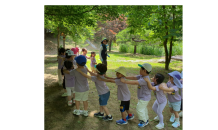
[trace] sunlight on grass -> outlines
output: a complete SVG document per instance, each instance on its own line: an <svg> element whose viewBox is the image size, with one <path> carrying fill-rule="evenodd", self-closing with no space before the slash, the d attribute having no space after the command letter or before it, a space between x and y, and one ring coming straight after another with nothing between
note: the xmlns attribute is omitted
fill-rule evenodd
<svg viewBox="0 0 218 130"><path fill-rule="evenodd" d="M98 112L99 111L95 110L90 112L89 113L89 117L94 117L94 114Z"/></svg>

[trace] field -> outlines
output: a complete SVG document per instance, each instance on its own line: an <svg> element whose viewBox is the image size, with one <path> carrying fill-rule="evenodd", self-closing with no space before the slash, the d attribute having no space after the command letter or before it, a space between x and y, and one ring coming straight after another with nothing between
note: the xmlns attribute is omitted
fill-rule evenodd
<svg viewBox="0 0 218 130"><path fill-rule="evenodd" d="M143 128L138 128L137 124L139 123L138 116L136 112L137 98L137 85L128 85L131 95L130 106L130 110L135 116L134 120L128 121L127 125L119 126L121 125L116 125L115 121L122 118L119 109L120 101L117 100L117 86L113 83L106 83L109 88L111 93L110 98L108 102L108 106L109 110L113 117L113 121L106 122L100 119L93 116L95 112L99 112L99 107L98 96L96 88L94 84L91 80L88 80L90 89L89 94L88 107L89 113L88 117L80 116L76 116L71 112L75 109L75 105L71 106L72 107L67 106L67 99L60 96L64 93L63 88L58 85L57 80L57 59L56 55L45 55L44 59L45 61L44 68L45 66L44 79L44 120L45 130L116 130L120 129L131 130L137 130L141 129L152 130L156 130L155 126L159 123L152 120L156 115L152 108L153 103L156 99L152 92L152 97L148 105L149 118L149 124ZM109 54L111 58L108 58L108 68L107 75L111 77L115 77L115 73L114 70L120 66L126 67L127 71L127 76L134 76L139 74L139 69L138 64L149 63L152 65L152 71L149 78L151 78L157 73L162 73L165 77L165 82L167 82L169 78L166 74L170 72L176 70L181 72L182 68L182 61L171 61L170 66L170 70L168 71L164 69L164 63L156 63L160 59L164 59L164 57L153 56L140 54L135 55L128 53L111 52ZM167 104L163 112L165 128L162 130L172 130L176 129L171 126L173 124L169 121L170 117L169 106ZM96 58L98 64L100 62L97 50ZM183 122L181 117L180 119L181 126L178 129L181 130ZM90 60L88 60L87 65L90 70ZM81 101L80 109L83 109L83 105ZM90 56L90 52L88 52L87 56Z"/></svg>

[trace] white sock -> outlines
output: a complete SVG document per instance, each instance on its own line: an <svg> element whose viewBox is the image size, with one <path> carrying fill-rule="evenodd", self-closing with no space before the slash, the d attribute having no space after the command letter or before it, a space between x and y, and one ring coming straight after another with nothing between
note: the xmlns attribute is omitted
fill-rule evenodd
<svg viewBox="0 0 218 130"><path fill-rule="evenodd" d="M105 113L101 112L99 113L103 114Z"/></svg>
<svg viewBox="0 0 218 130"><path fill-rule="evenodd" d="M179 118L175 118L175 121L179 123L180 123Z"/></svg>
<svg viewBox="0 0 218 130"><path fill-rule="evenodd" d="M111 114L107 115L110 117L111 117Z"/></svg>

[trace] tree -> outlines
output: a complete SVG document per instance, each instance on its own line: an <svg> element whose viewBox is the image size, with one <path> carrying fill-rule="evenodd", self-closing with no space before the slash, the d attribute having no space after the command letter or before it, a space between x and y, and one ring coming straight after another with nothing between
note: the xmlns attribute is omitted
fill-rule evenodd
<svg viewBox="0 0 218 130"><path fill-rule="evenodd" d="M165 53L165 69L169 71L169 66L171 58L173 43L180 40L182 36L182 6L170 5L164 5L162 6L132 6L122 7L126 10L128 10L126 14L128 17L127 21L128 21L129 26L127 26L131 29L130 33L134 34L137 32L142 32L146 29L151 30L153 31L152 38L157 39L161 42L164 47ZM168 50L167 44L170 44L170 48Z"/></svg>
<svg viewBox="0 0 218 130"><path fill-rule="evenodd" d="M120 15L118 19L117 17L116 19L111 21L107 20L106 22L102 22L98 21L98 28L99 30L95 33L96 41L99 42L101 41L103 37L105 37L109 40L108 44L109 42L109 51L111 51L111 45L112 41L115 42L116 42L116 34L121 31L125 29L127 25L126 22L126 20L127 18L123 16L125 15Z"/></svg>
<svg viewBox="0 0 218 130"><path fill-rule="evenodd" d="M88 27L96 27L97 24L96 24L98 20L105 20L109 19L111 20L117 18L119 15L119 7L121 6L100 6L96 5L92 6L74 6L70 5L60 6L55 6L45 5L44 14L44 19L45 27L50 29L52 28L54 33L56 33L58 41L58 48L59 46L59 42L60 34L64 33L63 34L63 36L66 37L65 33L66 34L71 35L71 37L77 38L81 38L80 33L82 33L83 28L86 28L85 31L87 31L87 26ZM63 43L65 47L65 40L64 39ZM75 30L79 32L71 31ZM91 31L89 30L88 30L89 33Z"/></svg>
<svg viewBox="0 0 218 130"><path fill-rule="evenodd" d="M148 42L148 41L151 42L151 40L149 41L149 34L151 32L150 30L146 30L142 33L138 33L140 32L134 34L130 34L130 30L131 31L129 28L125 28L127 29L123 30L116 35L117 39L117 43L120 44L125 44L132 43L130 44L134 45L134 54L136 54L137 46L137 45L142 44Z"/></svg>

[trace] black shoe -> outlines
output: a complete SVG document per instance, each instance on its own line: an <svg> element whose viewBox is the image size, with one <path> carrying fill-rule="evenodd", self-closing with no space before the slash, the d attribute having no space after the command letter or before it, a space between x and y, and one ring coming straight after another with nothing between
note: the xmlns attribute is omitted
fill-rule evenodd
<svg viewBox="0 0 218 130"><path fill-rule="evenodd" d="M104 121L113 120L113 119L112 115L110 118L107 114L106 116L102 118Z"/></svg>
<svg viewBox="0 0 218 130"><path fill-rule="evenodd" d="M98 113L95 113L94 116L97 117L104 117L104 112L102 115L99 111Z"/></svg>

